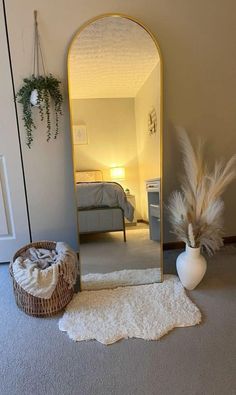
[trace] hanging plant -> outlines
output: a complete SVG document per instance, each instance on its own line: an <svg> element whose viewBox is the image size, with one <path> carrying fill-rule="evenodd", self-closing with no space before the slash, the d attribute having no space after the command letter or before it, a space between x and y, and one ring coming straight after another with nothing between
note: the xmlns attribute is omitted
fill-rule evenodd
<svg viewBox="0 0 236 395"><path fill-rule="evenodd" d="M33 141L33 131L36 127L33 117L33 107L38 107L40 116L42 122L46 118L47 128L47 141L49 141L53 135L55 140L59 132L59 115L62 115L62 108L63 98L59 86L60 82L50 74L49 76L37 76L33 75L29 78L25 78L23 81L24 83L18 92L16 96L18 98L18 102L22 104L23 108L23 117L22 117L26 131L26 145L30 148ZM51 110L52 104L55 114L55 130L52 134Z"/></svg>
<svg viewBox="0 0 236 395"><path fill-rule="evenodd" d="M34 69L31 77L23 79L23 85L16 94L17 101L23 106L23 114L22 118L24 122L24 126L26 131L26 144L30 149L33 141L33 131L36 127L33 117L34 107L37 107L39 111L41 121L46 120L47 130L46 128L47 142L53 137L55 140L59 132L59 115L62 115L62 110L63 98L60 89L60 81L55 78L52 74L46 75L39 37L37 18L37 11L34 12L35 20L35 31L34 54ZM55 120L55 128L53 132L52 128L52 111L53 109ZM42 66L44 75L40 75L40 59Z"/></svg>

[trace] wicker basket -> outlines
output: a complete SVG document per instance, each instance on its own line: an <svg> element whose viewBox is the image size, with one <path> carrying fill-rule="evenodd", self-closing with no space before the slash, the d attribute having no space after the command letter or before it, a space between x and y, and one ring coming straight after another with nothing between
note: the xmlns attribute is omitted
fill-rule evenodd
<svg viewBox="0 0 236 395"><path fill-rule="evenodd" d="M16 303L19 308L23 310L26 314L37 317L48 317L56 314L62 310L71 300L73 296L74 292L73 288L69 289L68 286L63 277L63 274L59 272L58 282L54 291L52 295L49 299L45 299L37 297L31 295L27 292L15 281L13 273L12 263L10 263L9 270L11 276L13 281L13 287ZM42 248L46 249L51 250L55 249L57 243L50 241L41 241L32 243L25 246L16 252L13 258L13 262L28 249L32 247L38 248Z"/></svg>

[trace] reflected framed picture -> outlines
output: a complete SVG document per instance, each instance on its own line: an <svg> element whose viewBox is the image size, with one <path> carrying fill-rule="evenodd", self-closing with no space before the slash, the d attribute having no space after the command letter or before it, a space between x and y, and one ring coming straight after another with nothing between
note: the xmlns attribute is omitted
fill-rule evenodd
<svg viewBox="0 0 236 395"><path fill-rule="evenodd" d="M87 129L86 125L73 125L73 141L75 145L86 145L88 144L88 140Z"/></svg>

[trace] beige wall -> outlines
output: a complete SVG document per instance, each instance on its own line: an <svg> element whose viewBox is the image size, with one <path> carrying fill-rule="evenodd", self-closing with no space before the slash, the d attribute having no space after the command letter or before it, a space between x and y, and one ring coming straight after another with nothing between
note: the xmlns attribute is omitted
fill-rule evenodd
<svg viewBox="0 0 236 395"><path fill-rule="evenodd" d="M139 184L137 152L134 106L134 98L121 98L119 99L82 99L72 100L72 122L74 125L85 124L87 129L89 145L75 145L75 166L76 170L102 170L104 179L110 181L110 167L125 167L125 180L117 181L125 188L129 188L138 200L139 192Z"/></svg>
<svg viewBox="0 0 236 395"><path fill-rule="evenodd" d="M147 196L145 180L153 178L160 178L160 68L158 64L145 82L135 98L135 111L136 127L137 141L138 163L139 167L140 197L141 214L143 219L148 220L148 211ZM150 135L148 129L148 114L152 108L155 108L157 116L157 133Z"/></svg>
<svg viewBox="0 0 236 395"><path fill-rule="evenodd" d="M235 103L236 81L236 59L235 48L236 26L236 4L234 0L220 1L200 0L196 1L190 0L145 0L128 1L120 0L85 0L59 0L50 2L45 0L8 0L6 5L14 76L16 87L20 86L22 78L32 72L33 10L38 9L42 42L48 70L63 80L66 96L66 59L68 46L77 29L90 18L106 12L121 12L139 19L157 36L163 54L164 64L164 195L165 203L170 192L179 185L178 176L181 171L180 164L180 157L176 142L175 125L185 126L194 140L198 135L207 138L207 154L210 161L214 158L224 157L228 158L236 151L236 116ZM70 226L74 213L72 198L73 191L68 112L67 103L65 103L63 126L63 132L55 143L48 145L43 141L40 130L37 131L37 148L30 150L24 149L24 158L27 169L27 182L33 220L33 229L39 230L37 236L43 235L45 230L49 229L63 236L67 232L73 232L74 224ZM231 219L236 217L236 182L225 193L226 210L225 215L227 235L236 235L236 222ZM171 240L165 217L165 241ZM47 189L46 198L41 188ZM21 125L22 139L24 133Z"/></svg>

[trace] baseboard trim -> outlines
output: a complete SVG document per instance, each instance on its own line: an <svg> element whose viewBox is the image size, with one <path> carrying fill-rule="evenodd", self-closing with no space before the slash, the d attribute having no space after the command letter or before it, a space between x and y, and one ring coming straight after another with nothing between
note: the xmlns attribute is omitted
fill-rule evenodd
<svg viewBox="0 0 236 395"><path fill-rule="evenodd" d="M171 242L163 243L163 249L165 250L180 249L184 249L185 247L185 243L181 241L177 241L175 242ZM227 244L236 243L236 236L228 236L223 238L224 244Z"/></svg>
<svg viewBox="0 0 236 395"><path fill-rule="evenodd" d="M228 236L223 238L224 244L236 243L236 236Z"/></svg>
<svg viewBox="0 0 236 395"><path fill-rule="evenodd" d="M185 243L181 241L177 241L175 242L171 242L163 243L163 250L167 250L180 249L184 249L185 245Z"/></svg>
<svg viewBox="0 0 236 395"><path fill-rule="evenodd" d="M149 225L149 222L145 220L141 219L137 219L137 223L143 223Z"/></svg>

